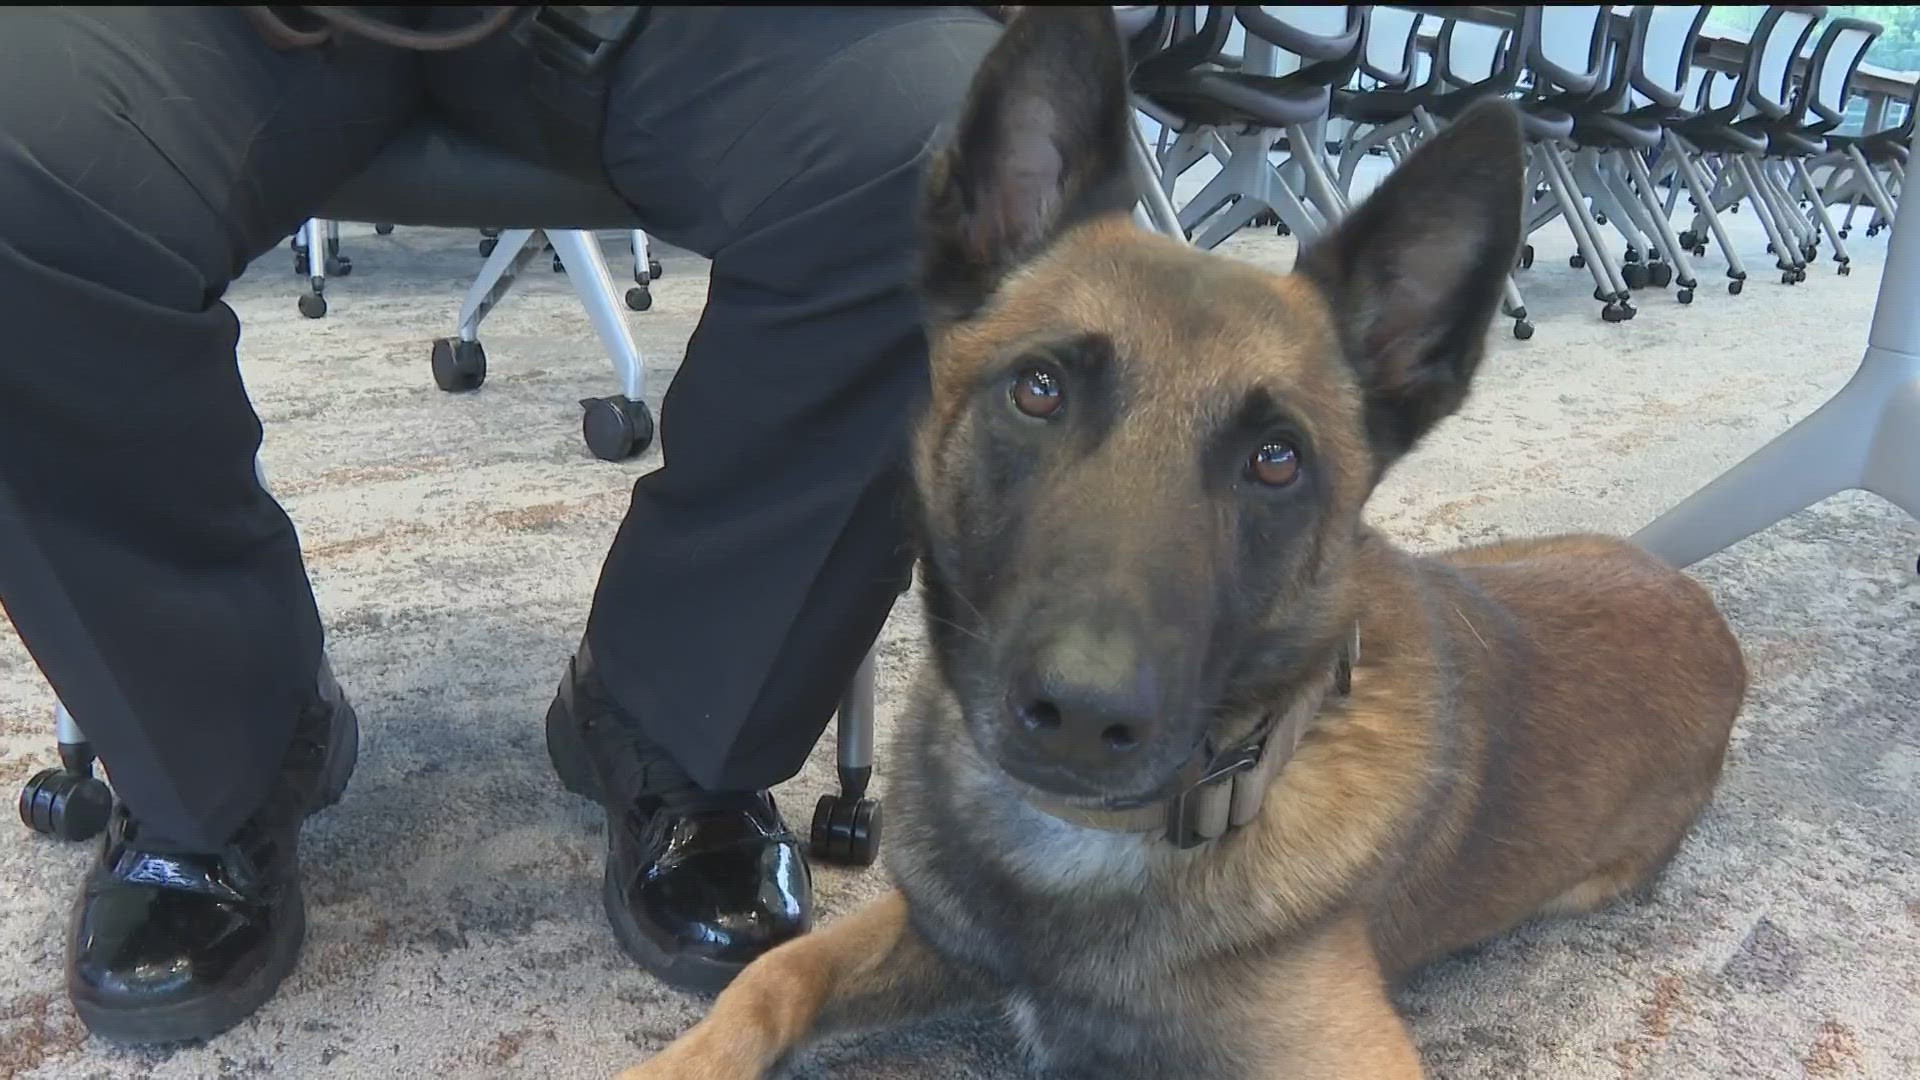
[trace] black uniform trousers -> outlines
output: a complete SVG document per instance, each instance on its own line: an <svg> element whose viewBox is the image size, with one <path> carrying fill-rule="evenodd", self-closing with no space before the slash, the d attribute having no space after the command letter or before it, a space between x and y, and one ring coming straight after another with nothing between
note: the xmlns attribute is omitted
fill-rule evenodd
<svg viewBox="0 0 1920 1080"><path fill-rule="evenodd" d="M234 8L0 9L0 601L45 676L82 725L153 847L214 852L265 798L322 655L323 632L290 520L252 473L261 431L237 374L238 319L220 298L229 282L289 234L423 108L513 149L543 122L524 90L524 52L504 37L464 52L423 55L370 44L276 53ZM902 518L907 418L925 383L926 344L911 286L919 173L940 129L957 117L968 80L999 26L972 8L657 8L615 72L601 147L608 175L652 235L712 259L709 301L660 413L665 466L640 478L594 595L586 636L614 697L705 788L765 788L797 773L909 573Z"/></svg>

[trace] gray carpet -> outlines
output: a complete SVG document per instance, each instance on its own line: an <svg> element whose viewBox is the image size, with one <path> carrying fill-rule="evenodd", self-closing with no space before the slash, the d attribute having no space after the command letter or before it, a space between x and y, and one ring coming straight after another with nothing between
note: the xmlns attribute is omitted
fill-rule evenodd
<svg viewBox="0 0 1920 1080"><path fill-rule="evenodd" d="M258 1017L207 1046L164 1052L120 1051L88 1040L63 997L59 966L66 911L89 853L0 826L0 1077L609 1077L691 1023L701 1003L662 989L618 953L598 905L602 822L550 778L538 728L633 480L659 457L614 466L589 459L578 438L579 397L613 391L609 370L563 278L538 269L485 328L493 373L481 393L456 398L433 389L425 358L478 265L471 233L403 229L384 239L348 226L355 275L335 283L324 321L300 319L286 252L264 258L230 294L244 322L244 372L265 423L268 476L302 530L337 669L361 709L367 744L347 800L309 825L306 864L312 930L299 970ZM1914 637L1920 527L1871 496L1836 498L1695 568L1736 624L1754 679L1719 797L1654 899L1594 917L1534 926L1427 975L1400 997L1436 1078L1700 1079L1920 1077L1920 732ZM1809 410L1846 379L1863 349L1886 240L1855 235L1858 272L1841 279L1824 263L1795 289L1758 270L1743 297L1727 296L1713 256L1691 308L1651 293L1631 324L1602 325L1564 233L1539 238L1539 264L1520 277L1540 332L1522 344L1497 327L1495 351L1472 402L1374 498L1372 517L1415 549L1551 530L1631 531ZM864 1080L983 1080L1018 1075L1004 1032L987 1024L952 1024L866 1039L819 1054L806 1075ZM0 624L0 777L5 791L51 760L51 697L11 630ZM702 307L702 263L670 252L654 311L629 318L650 361L656 407ZM916 602L907 600L887 627L878 675L883 734L923 653ZM881 889L881 873L821 869L816 880L828 920ZM830 737L780 798L801 821L832 779ZM1289 266L1293 243L1265 233L1235 239L1232 256ZM1746 214L1733 219L1753 264L1765 266L1764 242Z"/></svg>

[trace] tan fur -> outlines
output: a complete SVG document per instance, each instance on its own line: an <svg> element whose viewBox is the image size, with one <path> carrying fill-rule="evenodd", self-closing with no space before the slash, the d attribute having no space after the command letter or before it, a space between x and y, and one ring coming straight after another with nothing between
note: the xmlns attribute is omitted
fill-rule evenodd
<svg viewBox="0 0 1920 1080"><path fill-rule="evenodd" d="M1707 593L1690 579L1616 538L1577 536L1494 544L1418 560L1364 528L1342 558L1344 602L1324 610L1329 627L1358 612L1363 644L1350 697L1328 706L1269 795L1261 817L1235 839L1189 852L1142 846L1142 892L1179 896L1186 935L1087 960L1086 985L1117 988L1136 1003L1172 988L1153 979L1182 953L1256 951L1258 963L1222 962L1179 986L1185 1008L1231 1018L1221 1026L1260 1034L1246 1076L1394 1080L1422 1076L1416 1052L1385 996L1391 982L1424 963L1542 915L1585 913L1645 884L1665 864L1711 793L1746 682L1738 646ZM1183 410L1221 383L1270 378L1312 405L1318 443L1342 459L1336 503L1362 500L1367 483L1352 380L1330 363L1326 313L1309 285L1195 253L1112 222L1088 226L1029 269L1001 308L936 344L934 409L915 446L919 473L931 485L965 462L970 443L957 403L975 370L1020 342L1063 325L1102 327L1131 355L1179 355L1184 362L1155 365L1147 398L1165 409L1126 435L1143 468L1126 479L1137 494L1124 508L1113 485L1096 485L1059 512L1133 522L1154 467L1153 445L1178 445ZM904 1020L979 998L978 984L912 934L899 893L756 961L718 1000L708 1018L626 1080L748 1080L825 1030ZM987 767L954 743L970 806L996 790ZM918 869L911 825L901 825L889 858L897 879L910 885ZM1263 298L1264 304L1195 303L1222 292ZM1453 708L1439 705L1450 681Z"/></svg>
<svg viewBox="0 0 1920 1080"><path fill-rule="evenodd" d="M1398 549L1359 518L1388 452L1369 406L1394 407L1436 376L1413 368L1442 347L1478 354L1479 346L1435 345L1397 309L1354 312L1323 271L1280 276L1136 230L1122 213L1067 228L998 285L980 310L935 327L932 397L912 450L927 531L952 543L980 542L979 508L953 496L978 472L988 441L977 389L1040 344L1097 334L1109 341L1127 409L1091 449L1038 462L1021 525L1085 557L1074 585L1128 602L1156 587L1185 587L1225 531L1196 476L1197 450L1235 404L1265 393L1306 426L1321 484L1308 555L1266 566L1289 576L1251 616L1331 654L1358 623L1361 646L1348 694L1328 698L1245 829L1186 851L1152 837L1095 831L1046 815L971 734L954 686L927 672L906 707L889 769L893 815L886 860L898 892L749 964L700 1024L625 1080L754 1080L807 1044L837 1032L971 1006L996 1007L1043 1073L1104 1080L1417 1080L1424 1072L1388 988L1419 966L1541 916L1583 914L1648 884L1674 855L1715 787L1747 677L1737 642L1705 589L1627 542L1597 535L1509 541L1422 559ZM1415 207L1401 268L1413 304L1445 296L1449 273L1504 271L1506 253L1493 249L1466 269L1423 270L1460 252L1489 219L1458 219L1443 205ZM1376 329L1369 387L1340 328ZM1079 658L1098 635L1075 624L1049 628ZM1079 670L1127 665L1145 637ZM1506 199L1495 186L1479 199L1499 225ZM1015 49L985 87L1021 71ZM1428 188L1403 186L1393 198L1416 203Z"/></svg>

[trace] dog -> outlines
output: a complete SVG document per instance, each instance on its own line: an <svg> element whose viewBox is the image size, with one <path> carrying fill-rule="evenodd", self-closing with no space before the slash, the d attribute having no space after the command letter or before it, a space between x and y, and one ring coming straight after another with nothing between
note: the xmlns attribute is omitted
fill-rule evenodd
<svg viewBox="0 0 1920 1080"><path fill-rule="evenodd" d="M715 1001L707 1017L624 1080L757 1080L818 1038L966 1009L999 1010L1041 1075L1078 1080L1410 1080L1424 1071L1389 990L1418 967L1544 915L1587 913L1646 887L1673 856L1714 790L1747 681L1739 645L1705 589L1626 541L1589 534L1497 543L1426 558L1404 552L1361 521L1366 498L1389 469L1465 399L1521 238L1524 165L1518 114L1505 102L1478 103L1425 143L1283 277L1146 232L1133 224L1126 58L1109 9L1027 7L1014 17L978 73L951 142L929 167L921 289L929 310L932 386L913 447L930 664L898 724L889 896L756 959Z"/></svg>

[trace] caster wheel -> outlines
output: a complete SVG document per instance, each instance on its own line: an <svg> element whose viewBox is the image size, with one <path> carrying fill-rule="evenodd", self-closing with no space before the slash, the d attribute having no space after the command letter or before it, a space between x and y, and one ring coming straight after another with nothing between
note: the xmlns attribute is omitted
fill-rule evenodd
<svg viewBox="0 0 1920 1080"><path fill-rule="evenodd" d="M1613 302L1619 299L1619 297L1611 293L1596 288L1592 294L1594 299L1604 304Z"/></svg>
<svg viewBox="0 0 1920 1080"><path fill-rule="evenodd" d="M343 256L334 256L327 260L328 275L339 277L350 276L353 270L353 265L349 257Z"/></svg>
<svg viewBox="0 0 1920 1080"><path fill-rule="evenodd" d="M661 262L656 259L650 258L648 264L648 274L650 280L657 280L663 277L663 266Z"/></svg>
<svg viewBox="0 0 1920 1080"><path fill-rule="evenodd" d="M1678 242L1681 247L1691 249L1699 242L1699 238L1690 230L1680 232L1677 238Z"/></svg>
<svg viewBox="0 0 1920 1080"><path fill-rule="evenodd" d="M1594 212L1593 219L1596 224L1604 226L1608 223L1608 219L1604 213Z"/></svg>
<svg viewBox="0 0 1920 1080"><path fill-rule="evenodd" d="M1866 236L1869 238L1876 236L1879 230L1879 226L1869 226L1866 231Z"/></svg>
<svg viewBox="0 0 1920 1080"><path fill-rule="evenodd" d="M1535 259L1535 251L1533 245L1527 244L1523 246L1520 256L1519 264L1522 269L1528 269L1533 266Z"/></svg>
<svg viewBox="0 0 1920 1080"><path fill-rule="evenodd" d="M394 230L394 225L390 224L375 224L374 228L377 235L384 236L390 235Z"/></svg>
<svg viewBox="0 0 1920 1080"><path fill-rule="evenodd" d="M1791 270L1784 270L1781 275L1781 284L1790 285L1794 283L1795 279Z"/></svg>
<svg viewBox="0 0 1920 1080"><path fill-rule="evenodd" d="M1531 339L1535 331L1535 325L1524 319L1517 319L1513 326L1513 334L1516 339L1524 341Z"/></svg>
<svg viewBox="0 0 1920 1080"><path fill-rule="evenodd" d="M483 238L478 242L477 247L479 254L484 257L491 255L497 246L497 238L489 236Z"/></svg>
<svg viewBox="0 0 1920 1080"><path fill-rule="evenodd" d="M1649 263L1647 269L1650 283L1655 287L1664 288L1672 283L1674 275L1671 264L1664 262Z"/></svg>
<svg viewBox="0 0 1920 1080"><path fill-rule="evenodd" d="M486 355L479 341L466 342L455 338L439 338L434 341L431 354L431 365L434 381L441 390L449 392L461 392L475 390L483 384L486 376Z"/></svg>
<svg viewBox="0 0 1920 1080"><path fill-rule="evenodd" d="M871 865L877 857L882 825L881 805L877 800L866 798L851 800L839 795L824 795L817 803L812 825L809 854L815 859L842 865L865 867Z"/></svg>
<svg viewBox="0 0 1920 1080"><path fill-rule="evenodd" d="M1838 233L1839 237L1843 240L1848 238L1850 235L1850 229L1846 228L1841 228Z"/></svg>
<svg viewBox="0 0 1920 1080"><path fill-rule="evenodd" d="M552 259L552 270L555 274L564 272L564 267L561 259L556 252Z"/></svg>
<svg viewBox="0 0 1920 1080"><path fill-rule="evenodd" d="M1693 288L1682 288L1676 294L1676 298L1677 302L1683 305L1691 304L1695 294Z"/></svg>
<svg viewBox="0 0 1920 1080"><path fill-rule="evenodd" d="M1584 268L1586 262L1585 257L1579 254L1570 256L1568 265L1572 268L1577 269Z"/></svg>
<svg viewBox="0 0 1920 1080"><path fill-rule="evenodd" d="M1766 245L1766 252L1770 254L1776 253L1776 246L1771 242Z"/></svg>
<svg viewBox="0 0 1920 1080"><path fill-rule="evenodd" d="M1814 262L1817 258L1818 247L1817 244L1809 244L1803 250L1804 261L1809 262Z"/></svg>
<svg viewBox="0 0 1920 1080"><path fill-rule="evenodd" d="M1691 254L1697 258L1700 257L1704 257L1707 248L1703 245L1697 245L1692 249Z"/></svg>
<svg viewBox="0 0 1920 1080"><path fill-rule="evenodd" d="M1837 267L1837 273L1841 276L1850 276L1851 268L1850 263L1846 262L1841 262Z"/></svg>
<svg viewBox="0 0 1920 1080"><path fill-rule="evenodd" d="M300 314L309 319L318 319L323 317L327 314L328 306L324 296L316 293L308 293L300 295L297 301L297 307Z"/></svg>
<svg viewBox="0 0 1920 1080"><path fill-rule="evenodd" d="M629 309L638 312L650 310L653 301L650 290L642 286L636 286L628 289L625 294L625 303Z"/></svg>
<svg viewBox="0 0 1920 1080"><path fill-rule="evenodd" d="M1729 295L1739 295L1743 292L1744 280L1736 279L1728 282L1727 288Z"/></svg>
<svg viewBox="0 0 1920 1080"><path fill-rule="evenodd" d="M84 841L97 836L107 825L112 807L112 794L106 783L96 777L62 768L44 769L29 779L20 793L19 808L22 821L35 832L66 841Z"/></svg>
<svg viewBox="0 0 1920 1080"><path fill-rule="evenodd" d="M1292 231L1289 225L1284 222L1279 222L1275 227L1276 235L1280 237L1292 236Z"/></svg>
<svg viewBox="0 0 1920 1080"><path fill-rule="evenodd" d="M297 276L309 276L311 263L303 249L296 256L294 262L294 269Z"/></svg>
<svg viewBox="0 0 1920 1080"><path fill-rule="evenodd" d="M595 457L607 461L624 461L645 452L654 437L654 421L644 402L634 402L623 396L585 399L580 403L583 408L582 432L586 444Z"/></svg>
<svg viewBox="0 0 1920 1080"><path fill-rule="evenodd" d="M1650 274L1646 265L1638 262L1625 263L1622 268L1622 276L1628 289L1641 289L1646 287L1650 280Z"/></svg>

